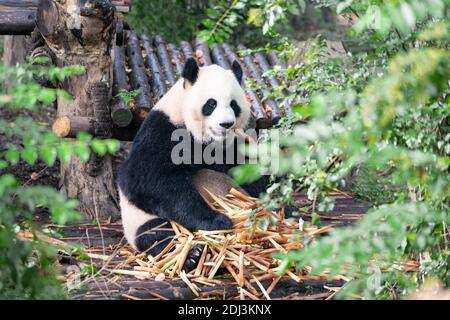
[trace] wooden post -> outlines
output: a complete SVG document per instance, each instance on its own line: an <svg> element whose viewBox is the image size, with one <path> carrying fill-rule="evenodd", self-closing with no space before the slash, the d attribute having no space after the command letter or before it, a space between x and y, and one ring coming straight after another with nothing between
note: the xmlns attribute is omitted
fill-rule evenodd
<svg viewBox="0 0 450 320"><path fill-rule="evenodd" d="M109 105L111 99L113 55L113 51L115 39L115 10L110 0L40 0L37 15L37 27L47 46L54 56L53 62L59 67L71 65L81 65L86 67L86 74L65 80L61 85L72 97L73 101L69 102L62 98L57 99L58 117L89 117L93 119L88 124L93 126L89 131L99 137L110 137L112 130L111 113ZM112 170L111 158L107 156L101 157L93 153L89 161L85 164L76 158L72 158L69 164L61 164L61 188L71 198L77 198L80 202L80 211L84 213L84 217L86 221L111 219L116 220L119 216L116 190Z"/></svg>

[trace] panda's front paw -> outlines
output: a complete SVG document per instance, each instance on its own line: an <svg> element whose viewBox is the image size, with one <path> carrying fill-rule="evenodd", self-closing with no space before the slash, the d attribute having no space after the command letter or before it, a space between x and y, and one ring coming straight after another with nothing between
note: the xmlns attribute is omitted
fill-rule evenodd
<svg viewBox="0 0 450 320"><path fill-rule="evenodd" d="M213 212L215 213L208 219L203 219L197 226L196 230L214 231L217 230L228 230L233 229L233 224L230 218L226 216L223 214L217 212Z"/></svg>
<svg viewBox="0 0 450 320"><path fill-rule="evenodd" d="M211 230L229 230L233 229L233 223L231 219L227 216L223 214L217 214L213 221L213 226Z"/></svg>

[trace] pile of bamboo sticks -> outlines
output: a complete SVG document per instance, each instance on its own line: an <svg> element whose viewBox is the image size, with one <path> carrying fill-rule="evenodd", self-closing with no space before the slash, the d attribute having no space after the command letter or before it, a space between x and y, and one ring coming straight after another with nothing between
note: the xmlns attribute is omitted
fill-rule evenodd
<svg viewBox="0 0 450 320"><path fill-rule="evenodd" d="M204 285L215 285L221 281L215 276L219 275L223 278L231 277L241 289L241 292L251 298L256 298L262 294L267 297L281 278L277 273L277 269L281 261L274 259L273 254L303 247L302 239L306 233L311 239L316 235L326 233L333 227L329 226L320 228L314 226L303 229L303 224L296 221L285 219L283 210L276 212L262 207L253 199L235 189L231 189L226 197L217 196L207 191L215 203L207 202L212 208L230 217L234 224L234 230L202 231L192 233L181 226L172 222L172 226L176 235L164 250L156 256L140 260L135 270L157 274L156 278L163 281L166 276L172 277L179 276L197 296L199 290L194 282ZM194 245L203 245L203 250L198 264L195 269L186 274L182 269L190 250ZM287 272L287 276L297 281L301 281L301 274L292 269ZM264 280L272 280L271 285L265 290L261 283ZM255 289L254 284L259 287L259 291Z"/></svg>

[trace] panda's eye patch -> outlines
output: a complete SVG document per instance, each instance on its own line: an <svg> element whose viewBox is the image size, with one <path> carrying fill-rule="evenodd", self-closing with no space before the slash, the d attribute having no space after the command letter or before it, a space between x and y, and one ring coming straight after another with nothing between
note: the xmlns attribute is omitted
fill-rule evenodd
<svg viewBox="0 0 450 320"><path fill-rule="evenodd" d="M233 110L237 119L241 113L241 109L240 107L235 100L232 100L230 105Z"/></svg>
<svg viewBox="0 0 450 320"><path fill-rule="evenodd" d="M214 99L208 99L206 103L204 105L202 109L202 113L204 116L208 116L212 114L217 105L217 101Z"/></svg>

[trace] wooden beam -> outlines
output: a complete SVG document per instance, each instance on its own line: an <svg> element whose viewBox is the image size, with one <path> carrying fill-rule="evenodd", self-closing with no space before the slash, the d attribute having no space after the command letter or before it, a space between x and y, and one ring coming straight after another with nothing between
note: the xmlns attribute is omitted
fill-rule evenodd
<svg viewBox="0 0 450 320"><path fill-rule="evenodd" d="M259 98L256 93L252 90L247 89L246 92L248 99L251 103L251 108L252 114L255 119L257 128L262 129L268 128L270 125L270 119L268 118L266 113ZM230 64L236 61L240 64L243 71L243 79L245 86L249 87L249 75L247 69L236 54L228 44L224 44L223 47L225 53Z"/></svg>
<svg viewBox="0 0 450 320"><path fill-rule="evenodd" d="M148 78L146 74L144 62L143 60L141 47L138 39L136 33L130 31L127 34L127 50L128 63L131 69L131 73L129 75L131 87L132 90L137 90L138 94L135 98L135 104L134 108L135 120L138 123L144 120L153 106Z"/></svg>
<svg viewBox="0 0 450 320"><path fill-rule="evenodd" d="M29 35L34 30L36 23L37 9L39 5L39 0L0 0L0 35ZM129 12L131 6L125 1L112 1L112 3L116 5L117 12Z"/></svg>
<svg viewBox="0 0 450 320"><path fill-rule="evenodd" d="M144 35L141 38L146 55L145 62L147 69L149 69L151 74L151 83L152 93L159 99L166 93L167 89L166 85L164 81L163 74L156 54L154 50L148 37Z"/></svg>
<svg viewBox="0 0 450 320"><path fill-rule="evenodd" d="M184 56L184 61L185 61L189 58L195 57L194 56L194 55L192 47L190 43L186 41L181 41L180 44L180 46Z"/></svg>
<svg viewBox="0 0 450 320"><path fill-rule="evenodd" d="M242 57L251 75L256 82L260 84L266 84L262 77L259 69L254 62L251 54L247 54ZM272 124L276 124L281 118L281 113L275 101L271 99L265 99L264 103L270 111L270 115ZM247 49L243 45L239 45L237 50L243 51ZM267 112L267 108L265 111Z"/></svg>
<svg viewBox="0 0 450 320"><path fill-rule="evenodd" d="M228 62L226 56L225 58L225 53L223 47L216 43L213 47L211 53L213 61L218 65L228 70L231 69L230 63Z"/></svg>
<svg viewBox="0 0 450 320"><path fill-rule="evenodd" d="M61 116L56 119L52 125L52 129L55 134L61 137L75 138L78 132L85 132L89 133L93 135L95 134L95 118L91 117L71 116Z"/></svg>
<svg viewBox="0 0 450 320"><path fill-rule="evenodd" d="M30 34L34 30L36 22L36 10L22 10L11 12L0 10L0 35L25 35Z"/></svg>
<svg viewBox="0 0 450 320"><path fill-rule="evenodd" d="M271 66L270 66L268 61L267 60L261 52L256 52L254 55L255 59L263 71L265 73L271 70ZM275 89L279 88L281 85L281 83L276 77L272 76L268 76L266 77L270 85ZM286 101L284 104L284 108L287 115L292 115L292 108L289 102ZM283 94L287 91L283 90Z"/></svg>
<svg viewBox="0 0 450 320"><path fill-rule="evenodd" d="M4 9L3 8L7 7L10 8L14 8L37 9L39 2L39 0L0 0L0 11Z"/></svg>
<svg viewBox="0 0 450 320"><path fill-rule="evenodd" d="M207 66L212 64L211 56L209 47L207 43L201 42L199 38L197 37L195 41L195 49L196 49L195 53L195 57L200 65L203 66Z"/></svg>
<svg viewBox="0 0 450 320"><path fill-rule="evenodd" d="M159 59L160 59L162 68L163 68L165 77L168 83L168 86L171 87L175 84L176 81L169 55L168 54L165 42L164 41L161 36L157 35L156 35L154 39L154 46L156 47Z"/></svg>
<svg viewBox="0 0 450 320"><path fill-rule="evenodd" d="M129 107L125 101L121 96L121 93L128 90L128 85L127 76L125 68L125 51L124 47L120 46L116 46L114 53L113 76L113 88L112 95L113 93L111 108L111 117L114 123L115 124L120 127L125 127L129 125L133 119L133 115Z"/></svg>
<svg viewBox="0 0 450 320"><path fill-rule="evenodd" d="M94 136L97 136L95 130L96 125L96 121L94 117L72 116L61 116L56 119L53 124L52 127L53 132L60 137L65 138L75 138L79 132L86 132ZM139 128L139 127L132 124L126 127L113 126L111 138L117 139L121 141L132 141L134 138Z"/></svg>
<svg viewBox="0 0 450 320"><path fill-rule="evenodd" d="M172 65L174 65L176 72L176 76L179 77L181 76L183 68L183 64L181 61L181 54L179 50L174 44L170 43L168 45L168 49L171 59Z"/></svg>

